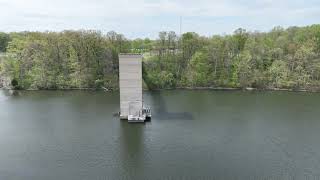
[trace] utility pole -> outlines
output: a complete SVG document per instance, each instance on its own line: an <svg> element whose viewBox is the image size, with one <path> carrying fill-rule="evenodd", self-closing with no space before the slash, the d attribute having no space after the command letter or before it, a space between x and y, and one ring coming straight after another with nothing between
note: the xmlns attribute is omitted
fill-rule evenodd
<svg viewBox="0 0 320 180"><path fill-rule="evenodd" d="M179 45L178 43L179 48L182 48L182 16L180 16L180 20L179 24L180 22L179 26L180 30L179 28L180 33L179 31L180 34L179 35Z"/></svg>
<svg viewBox="0 0 320 180"><path fill-rule="evenodd" d="M180 38L182 35L182 16L180 16Z"/></svg>

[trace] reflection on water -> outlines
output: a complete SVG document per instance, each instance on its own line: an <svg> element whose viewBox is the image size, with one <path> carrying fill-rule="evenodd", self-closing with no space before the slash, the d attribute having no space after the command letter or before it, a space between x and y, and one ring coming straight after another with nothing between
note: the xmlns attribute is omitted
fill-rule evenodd
<svg viewBox="0 0 320 180"><path fill-rule="evenodd" d="M169 109L167 106L164 98L165 98L162 92L163 91L156 91L152 92L151 100L154 105L153 107L152 105L152 112L154 112L154 114L159 115L158 118L160 120L193 120L193 116L192 113L188 112L172 112L172 109ZM190 103L192 103L191 101Z"/></svg>
<svg viewBox="0 0 320 180"><path fill-rule="evenodd" d="M144 169L145 158L147 154L144 143L144 131L145 125L140 123L129 124L128 122L123 120L120 124L120 133L121 133L119 138L120 144L120 150L121 162L122 166L121 166L126 173L128 177L134 177L136 173L143 173Z"/></svg>
<svg viewBox="0 0 320 180"><path fill-rule="evenodd" d="M115 117L114 113L119 111L119 93L115 93L76 91L37 91L33 92L21 91L19 96L12 96L5 91L0 91L0 179L9 180L54 180L58 179L67 180L92 179L240 179L320 179L320 119L320 94L276 92L260 92L186 91L170 91L144 92L144 102L152 108L153 117L151 122L143 124L130 124Z"/></svg>
<svg viewBox="0 0 320 180"><path fill-rule="evenodd" d="M0 102L6 100L7 98L5 95L4 91L1 91L0 89Z"/></svg>
<svg viewBox="0 0 320 180"><path fill-rule="evenodd" d="M1 90L0 88L0 102L3 101L7 100L8 98L12 96L9 90Z"/></svg>

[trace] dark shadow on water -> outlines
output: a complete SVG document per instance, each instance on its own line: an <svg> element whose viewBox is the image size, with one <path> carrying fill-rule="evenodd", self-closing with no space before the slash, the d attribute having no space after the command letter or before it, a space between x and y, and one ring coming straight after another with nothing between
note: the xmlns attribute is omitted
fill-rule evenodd
<svg viewBox="0 0 320 180"><path fill-rule="evenodd" d="M168 112L162 112L158 117L157 115L157 119L164 120L194 120L193 115L191 113L185 112L178 113Z"/></svg>
<svg viewBox="0 0 320 180"><path fill-rule="evenodd" d="M120 148L120 159L122 169L122 173L130 177L135 177L137 173L138 174L143 174L144 168L144 164L148 153L144 142L146 138L144 133L145 129L145 124L143 123L129 123L125 120L120 120L120 132L119 136Z"/></svg>
<svg viewBox="0 0 320 180"><path fill-rule="evenodd" d="M154 118L161 120L194 120L192 113L188 112L173 112L167 107L164 95L162 91L153 91L151 96L152 108L152 113Z"/></svg>

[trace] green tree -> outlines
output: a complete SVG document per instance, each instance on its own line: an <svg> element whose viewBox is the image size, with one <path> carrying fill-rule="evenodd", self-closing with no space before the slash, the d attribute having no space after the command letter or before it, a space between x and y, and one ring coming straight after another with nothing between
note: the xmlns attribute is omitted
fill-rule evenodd
<svg viewBox="0 0 320 180"><path fill-rule="evenodd" d="M3 52L5 52L7 48L8 44L10 40L10 38L9 34L8 34L1 32L0 33L0 53Z"/></svg>
<svg viewBox="0 0 320 180"><path fill-rule="evenodd" d="M197 51L192 57L189 64L188 71L186 71L190 85L195 87L202 86L210 86L210 83L209 83L211 79L212 78L210 65L208 63L208 52L206 51Z"/></svg>

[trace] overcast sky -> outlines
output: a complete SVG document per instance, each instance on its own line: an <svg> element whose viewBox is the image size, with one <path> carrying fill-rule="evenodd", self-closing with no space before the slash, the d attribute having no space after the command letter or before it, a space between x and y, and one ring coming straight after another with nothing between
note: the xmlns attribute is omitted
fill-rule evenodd
<svg viewBox="0 0 320 180"><path fill-rule="evenodd" d="M241 27L251 31L257 30L262 31L267 31L278 25L286 27L291 26L301 26L320 23L320 0L0 0L0 31L22 31L26 30L33 31L59 31L67 29L89 29L100 30L104 32L112 30L122 33L129 38L157 37L158 32L172 30L179 33L180 16L182 16L182 32L190 31L199 33L203 35L207 35L231 33L237 28Z"/></svg>

